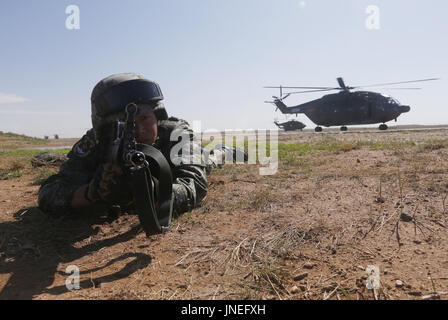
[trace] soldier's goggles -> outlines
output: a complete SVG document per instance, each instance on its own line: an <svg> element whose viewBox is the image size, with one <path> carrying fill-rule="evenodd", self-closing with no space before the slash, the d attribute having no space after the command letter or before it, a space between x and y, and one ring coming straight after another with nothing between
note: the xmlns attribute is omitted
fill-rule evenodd
<svg viewBox="0 0 448 320"><path fill-rule="evenodd" d="M112 114L124 111L124 109L129 103L133 102L137 104L140 103L144 103L151 104L161 100L164 98L161 90L157 83L152 82L142 79L138 79L134 80L131 80L112 87L102 95L96 98L94 102L98 116L103 117Z"/></svg>

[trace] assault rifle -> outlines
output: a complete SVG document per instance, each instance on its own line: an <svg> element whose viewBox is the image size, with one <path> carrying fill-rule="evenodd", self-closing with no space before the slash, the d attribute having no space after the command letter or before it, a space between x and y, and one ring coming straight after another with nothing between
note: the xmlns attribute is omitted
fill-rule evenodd
<svg viewBox="0 0 448 320"><path fill-rule="evenodd" d="M115 123L114 134L108 157L108 161L119 165L123 168L125 173L132 188L135 209L137 213L142 226L148 236L155 233L160 233L169 228L171 222L173 202L172 183L172 177L170 165L161 152L152 146L144 144L140 144L136 142L134 131L135 125L135 117L139 108L135 103L130 103L125 107L126 117L124 122L119 120ZM155 191L153 177L157 179L158 192Z"/></svg>

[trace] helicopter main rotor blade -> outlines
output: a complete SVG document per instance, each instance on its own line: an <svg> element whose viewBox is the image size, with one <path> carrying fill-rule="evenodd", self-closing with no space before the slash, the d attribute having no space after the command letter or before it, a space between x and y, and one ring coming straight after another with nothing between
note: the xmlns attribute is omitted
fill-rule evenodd
<svg viewBox="0 0 448 320"><path fill-rule="evenodd" d="M311 90L303 91L293 92L289 92L286 94L297 94L306 93L317 92L330 91L337 90L341 90L341 88L330 88L328 89Z"/></svg>
<svg viewBox="0 0 448 320"><path fill-rule="evenodd" d="M412 83L420 82L431 81L440 80L440 78L432 78L428 79L424 79L418 80L406 81L400 82L388 83L378 84L362 86L357 86L353 88L360 88L358 87L364 88L368 87L383 86L399 84Z"/></svg>
<svg viewBox="0 0 448 320"><path fill-rule="evenodd" d="M420 90L423 88L377 88L380 90Z"/></svg>
<svg viewBox="0 0 448 320"><path fill-rule="evenodd" d="M287 89L334 89L331 87L305 87L287 86L266 86L262 88L275 88L280 89L278 88Z"/></svg>
<svg viewBox="0 0 448 320"><path fill-rule="evenodd" d="M281 96L280 100L282 101L290 96L290 93L285 94L282 98Z"/></svg>

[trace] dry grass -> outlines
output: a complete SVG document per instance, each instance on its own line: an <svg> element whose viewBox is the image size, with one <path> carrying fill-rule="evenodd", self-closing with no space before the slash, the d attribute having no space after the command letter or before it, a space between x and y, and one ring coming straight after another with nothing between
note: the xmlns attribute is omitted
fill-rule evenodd
<svg viewBox="0 0 448 320"><path fill-rule="evenodd" d="M17 178L21 177L23 173L23 171L27 166L25 160L21 159L9 158L8 160L4 160L1 162L0 171L0 180L5 180Z"/></svg>
<svg viewBox="0 0 448 320"><path fill-rule="evenodd" d="M24 147L30 146L41 145L45 145L49 143L49 140L42 139L11 133L10 132L6 133L0 131L0 150L12 150Z"/></svg>

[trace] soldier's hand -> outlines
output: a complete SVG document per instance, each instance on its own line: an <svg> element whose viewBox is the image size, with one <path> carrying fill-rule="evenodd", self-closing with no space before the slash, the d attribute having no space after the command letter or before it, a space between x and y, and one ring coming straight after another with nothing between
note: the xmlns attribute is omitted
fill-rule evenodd
<svg viewBox="0 0 448 320"><path fill-rule="evenodd" d="M87 200L94 202L100 200L110 204L125 204L130 202L133 200L131 189L124 174L120 166L108 163L99 167L95 173L87 188L85 196Z"/></svg>

